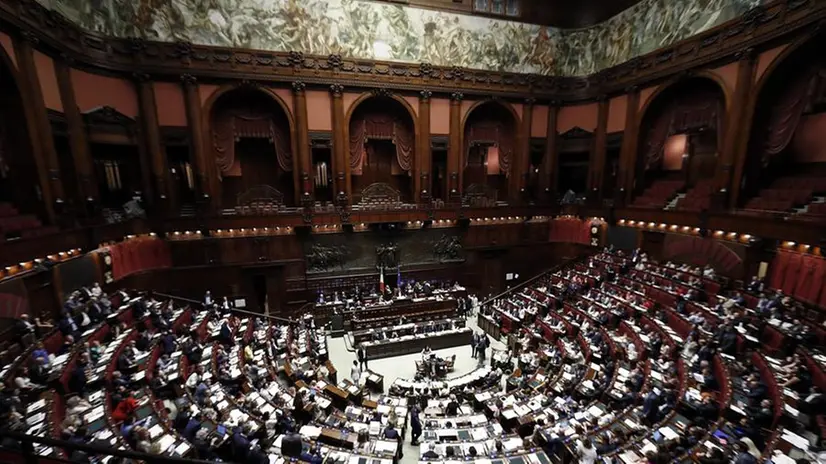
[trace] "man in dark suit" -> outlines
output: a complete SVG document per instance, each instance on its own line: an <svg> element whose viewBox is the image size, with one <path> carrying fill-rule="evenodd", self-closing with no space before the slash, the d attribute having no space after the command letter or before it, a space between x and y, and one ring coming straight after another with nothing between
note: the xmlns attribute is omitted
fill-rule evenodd
<svg viewBox="0 0 826 464"><path fill-rule="evenodd" d="M748 397L751 404L756 404L760 402L766 395L767 390L765 385L760 381L756 380L752 380L748 385L746 396Z"/></svg>
<svg viewBox="0 0 826 464"><path fill-rule="evenodd" d="M394 439L398 440L400 436L398 432L395 428L393 423L391 422L390 421L384 431L383 435L385 439Z"/></svg>
<svg viewBox="0 0 826 464"><path fill-rule="evenodd" d="M423 453L422 457L428 459L436 459L440 456L435 452L435 443L432 442L428 444L428 451L424 453Z"/></svg>
<svg viewBox="0 0 826 464"><path fill-rule="evenodd" d="M233 433L231 442L234 460L243 462L249 453L250 449L250 442L247 437L243 433L241 427L235 427Z"/></svg>
<svg viewBox="0 0 826 464"><path fill-rule="evenodd" d="M826 413L826 396L819 387L814 386L810 388L810 393L804 397L801 397L801 401L799 403L799 407L801 411L811 416L817 416Z"/></svg>
<svg viewBox="0 0 826 464"><path fill-rule="evenodd" d="M359 347L357 351L357 355L360 367L363 371L367 369L367 357L366 352L363 346L364 345L359 345Z"/></svg>
<svg viewBox="0 0 826 464"><path fill-rule="evenodd" d="M191 417L184 429L182 434L187 440L191 442L195 440L195 437L198 431L201 427L201 414L197 413L195 416Z"/></svg>
<svg viewBox="0 0 826 464"><path fill-rule="evenodd" d="M232 330L229 323L229 319L225 319L221 325L220 332L219 336L221 341L228 344L232 344Z"/></svg>
<svg viewBox="0 0 826 464"><path fill-rule="evenodd" d="M80 335L79 329L78 325L70 313L65 313L63 318L59 321L58 326L59 329L64 336L64 337L69 335L76 336Z"/></svg>
<svg viewBox="0 0 826 464"><path fill-rule="evenodd" d="M774 412L771 400L763 399L757 407L750 407L746 408L752 425L759 429L770 428L774 420Z"/></svg>
<svg viewBox="0 0 826 464"><path fill-rule="evenodd" d="M86 362L83 358L79 359L72 372L68 384L69 390L82 396L84 395L87 383L87 379L85 370L86 366Z"/></svg>
<svg viewBox="0 0 826 464"><path fill-rule="evenodd" d="M163 354L171 355L175 351L176 347L176 340L175 336L171 331L167 331L162 339L162 344Z"/></svg>
<svg viewBox="0 0 826 464"><path fill-rule="evenodd" d="M656 423L658 416L659 412L660 398L652 389L646 396L643 403L643 415L644 419L648 424L652 424Z"/></svg>

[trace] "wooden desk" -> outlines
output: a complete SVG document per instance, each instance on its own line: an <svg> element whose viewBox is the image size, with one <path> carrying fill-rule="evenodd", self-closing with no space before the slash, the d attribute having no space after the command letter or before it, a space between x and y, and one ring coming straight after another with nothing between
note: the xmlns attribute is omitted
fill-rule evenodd
<svg viewBox="0 0 826 464"><path fill-rule="evenodd" d="M324 389L325 392L328 393L334 405L339 409L345 409L348 404L350 395L348 392L342 389L335 385L326 385Z"/></svg>
<svg viewBox="0 0 826 464"><path fill-rule="evenodd" d="M489 316L484 315L480 313L477 316L477 324L485 333L489 335L496 340L501 340L501 327Z"/></svg>
<svg viewBox="0 0 826 464"><path fill-rule="evenodd" d="M341 431L327 428L323 428L318 440L329 445L343 448L349 450L355 449L358 443L358 434L351 432L346 434Z"/></svg>
<svg viewBox="0 0 826 464"><path fill-rule="evenodd" d="M451 298L442 300L430 299L415 301L411 299L399 300L394 300L391 304L343 312L344 320L351 320L351 330L355 331L372 327L380 327L397 323L402 316L420 318L433 318L439 316L447 318L455 316L458 304L456 299Z"/></svg>
<svg viewBox="0 0 826 464"><path fill-rule="evenodd" d="M469 345L472 339L472 330L466 327L462 329L433 334L431 336L423 337L390 339L372 343L365 343L364 346L367 353L368 359L375 359L414 353L422 351L426 346L430 346L433 350L464 345Z"/></svg>

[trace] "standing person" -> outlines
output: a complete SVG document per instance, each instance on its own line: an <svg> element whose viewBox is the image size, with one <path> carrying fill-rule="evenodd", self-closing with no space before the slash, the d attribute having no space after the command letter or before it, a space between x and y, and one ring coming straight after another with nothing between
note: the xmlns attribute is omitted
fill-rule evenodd
<svg viewBox="0 0 826 464"><path fill-rule="evenodd" d="M362 370L366 370L368 366L367 365L367 358L366 351L364 348L363 344L360 344L358 349L357 351L357 355L359 364L362 369Z"/></svg>
<svg viewBox="0 0 826 464"><path fill-rule="evenodd" d="M485 355L485 351L487 347L489 342L486 336L480 334L480 339L478 345L477 351L479 362L483 365L486 358Z"/></svg>
<svg viewBox="0 0 826 464"><path fill-rule="evenodd" d="M479 335L474 331L472 334L471 347L472 345L472 356L474 359L477 357L477 353L479 340Z"/></svg>
<svg viewBox="0 0 826 464"><path fill-rule="evenodd" d="M422 425L420 420L418 407L414 406L411 410L411 445L415 446L419 445L419 438L422 433Z"/></svg>
<svg viewBox="0 0 826 464"><path fill-rule="evenodd" d="M361 375L361 370L359 366L359 362L354 360L353 365L351 369L351 379L354 383L358 385Z"/></svg>

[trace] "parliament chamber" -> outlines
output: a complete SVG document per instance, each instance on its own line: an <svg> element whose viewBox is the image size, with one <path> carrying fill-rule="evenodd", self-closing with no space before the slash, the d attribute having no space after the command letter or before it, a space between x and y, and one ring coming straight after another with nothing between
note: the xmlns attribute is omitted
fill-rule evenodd
<svg viewBox="0 0 826 464"><path fill-rule="evenodd" d="M0 439L1 463L458 464L826 463L826 57L826 3L822 0L632 0L560 2L537 0L152 0L0 0Z"/></svg>

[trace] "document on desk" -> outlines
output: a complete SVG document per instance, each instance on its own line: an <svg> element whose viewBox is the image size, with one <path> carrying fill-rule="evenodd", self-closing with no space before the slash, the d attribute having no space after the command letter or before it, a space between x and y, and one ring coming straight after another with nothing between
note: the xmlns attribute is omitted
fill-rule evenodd
<svg viewBox="0 0 826 464"><path fill-rule="evenodd" d="M187 453L188 453L191 448L191 447L186 441L182 442L174 449L173 453L179 455L179 456L183 456Z"/></svg>
<svg viewBox="0 0 826 464"><path fill-rule="evenodd" d="M163 435L158 441L160 448L162 452L166 452L175 442L176 441L174 437L170 435Z"/></svg>
<svg viewBox="0 0 826 464"><path fill-rule="evenodd" d="M149 429L149 434L151 439L154 440L161 436L164 432L164 428L159 424L156 424Z"/></svg>
<svg viewBox="0 0 826 464"><path fill-rule="evenodd" d="M45 407L46 403L45 399L41 399L27 406L26 411L27 415L39 410Z"/></svg>
<svg viewBox="0 0 826 464"><path fill-rule="evenodd" d="M317 439L320 435L322 431L322 429L318 427L307 425L304 426L299 430L300 435L313 439Z"/></svg>
<svg viewBox="0 0 826 464"><path fill-rule="evenodd" d="M679 436L671 427L665 426L667 427L660 427L659 432L668 440L670 440L679 438Z"/></svg>
<svg viewBox="0 0 826 464"><path fill-rule="evenodd" d="M778 451L777 454L771 455L770 462L776 464L796 464L797 461L784 454L783 454Z"/></svg>
<svg viewBox="0 0 826 464"><path fill-rule="evenodd" d="M619 455L620 459L626 464L635 464L639 462L642 462L642 458L633 451L627 451Z"/></svg>
<svg viewBox="0 0 826 464"><path fill-rule="evenodd" d="M377 440L375 444L374 452L384 453L395 454L398 447L398 442L385 440Z"/></svg>
<svg viewBox="0 0 826 464"><path fill-rule="evenodd" d="M805 438L788 430L785 430L780 438L785 440L794 446L804 451L807 451L809 447L809 441Z"/></svg>
<svg viewBox="0 0 826 464"><path fill-rule="evenodd" d="M592 406L588 409L588 413L595 418L597 418L601 417L604 413L604 411L600 408L595 405L593 406Z"/></svg>
<svg viewBox="0 0 826 464"><path fill-rule="evenodd" d="M45 412L41 412L27 418L26 421L27 426L31 427L32 426L41 422L45 419L46 415Z"/></svg>

